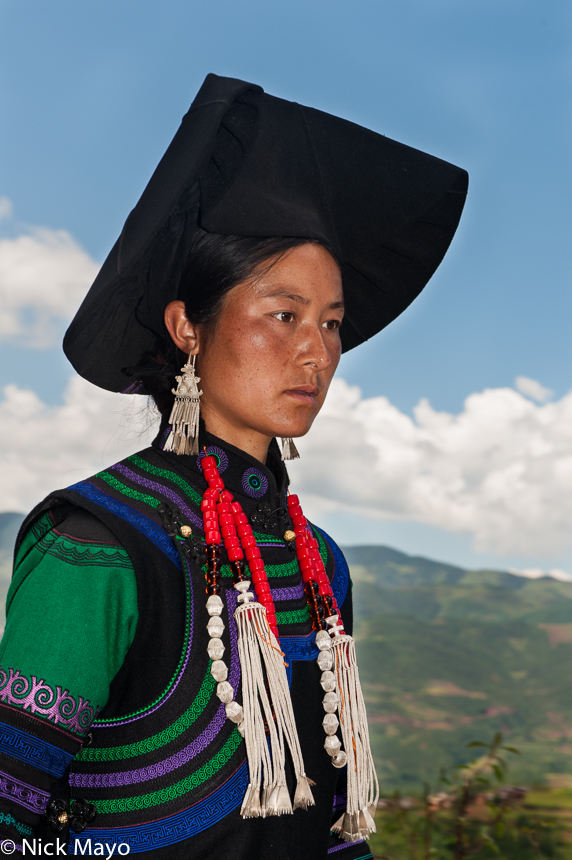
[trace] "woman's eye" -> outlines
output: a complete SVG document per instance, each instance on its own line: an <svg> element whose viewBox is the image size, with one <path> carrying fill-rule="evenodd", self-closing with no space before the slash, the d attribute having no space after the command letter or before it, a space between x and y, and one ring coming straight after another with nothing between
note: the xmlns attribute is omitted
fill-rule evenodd
<svg viewBox="0 0 572 860"><path fill-rule="evenodd" d="M279 312L272 315L282 322L289 323L295 321L295 316L293 312Z"/></svg>
<svg viewBox="0 0 572 860"><path fill-rule="evenodd" d="M338 320L329 320L323 323L323 327L327 329L329 331L334 331L338 330L341 324L342 323Z"/></svg>

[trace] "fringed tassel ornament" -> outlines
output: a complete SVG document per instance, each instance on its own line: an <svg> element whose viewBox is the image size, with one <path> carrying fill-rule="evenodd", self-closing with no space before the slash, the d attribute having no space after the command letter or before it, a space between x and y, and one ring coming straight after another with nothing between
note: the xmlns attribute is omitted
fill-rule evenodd
<svg viewBox="0 0 572 860"><path fill-rule="evenodd" d="M282 447L282 461L292 460L300 458L300 455L295 445L294 440L290 437L281 437Z"/></svg>
<svg viewBox="0 0 572 860"><path fill-rule="evenodd" d="M243 727L249 770L249 784L241 809L241 814L244 818L288 814L295 808L314 805L314 801L304 769L283 658L278 642L268 623L263 604L248 602L254 596L247 591L248 582L239 582L234 586L242 593L239 598L240 604L235 613L238 632L238 647L242 677L242 693L244 717ZM286 744L289 749L297 781L297 786L293 805L286 784L285 770Z"/></svg>
<svg viewBox="0 0 572 860"><path fill-rule="evenodd" d="M375 832L374 816L379 796L379 787L370 745L366 711L358 673L354 638L344 634L334 636L332 640L332 650L339 700L339 718L344 752L347 756L347 779L348 787L346 811L336 822L331 831L337 833L344 841L352 842L367 838L371 832Z"/></svg>
<svg viewBox="0 0 572 860"><path fill-rule="evenodd" d="M176 389L172 389L175 399L169 420L171 430L164 447L164 451L173 451L177 454L198 454L198 436L200 405L200 396L204 393L197 388L200 378L195 375L196 354L189 358L181 370L182 375L175 377L178 384Z"/></svg>

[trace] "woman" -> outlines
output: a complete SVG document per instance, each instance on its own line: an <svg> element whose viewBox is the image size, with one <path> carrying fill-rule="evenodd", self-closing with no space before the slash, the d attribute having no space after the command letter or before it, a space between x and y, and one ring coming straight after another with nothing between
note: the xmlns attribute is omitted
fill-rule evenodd
<svg viewBox="0 0 572 860"><path fill-rule="evenodd" d="M71 853L132 853L160 857L315 860L333 852L354 860L366 858L377 791L351 635L351 601L347 567L334 541L306 521L296 495L289 495L284 460L296 455L293 438L306 434L323 402L341 353L368 338L398 315L424 286L444 255L460 217L466 189L465 172L342 120L268 96L251 84L209 75L65 337L64 350L80 374L104 388L152 394L163 416L154 445L86 481L52 494L27 518L19 537L6 631L0 651L0 690L4 753L0 779L3 837L24 846L24 838L63 839Z"/></svg>

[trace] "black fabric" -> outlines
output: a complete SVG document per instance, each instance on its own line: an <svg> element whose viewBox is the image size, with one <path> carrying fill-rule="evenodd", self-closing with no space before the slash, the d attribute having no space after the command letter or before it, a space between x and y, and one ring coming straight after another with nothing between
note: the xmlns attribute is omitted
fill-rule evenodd
<svg viewBox="0 0 572 860"><path fill-rule="evenodd" d="M199 563L191 562L192 614L185 616L185 555L179 552L180 567L141 532L141 522L153 523L157 534L162 522L156 500L174 506L173 494L186 485L197 493L183 493L183 499L195 513L206 486L197 457L181 457L161 451L160 437L153 447L81 483L52 495L26 522L24 532L39 513L51 508L59 520L63 513L84 530L99 519L94 533L109 532L127 549L135 567L139 592L139 622L135 638L123 666L116 677L108 703L92 727L90 746L72 762L72 797L111 802L169 788L176 782L204 765L236 729L228 719L208 749L173 771L164 771L160 763L183 749L206 729L220 705L212 696L189 729L161 748L119 760L90 760L90 749L117 747L142 741L170 728L193 700L208 668L204 577ZM207 816L204 828L190 838L175 839L168 845L154 845L151 837L147 848L133 852L134 857L177 860L191 856L207 860L230 857L234 860L325 860L330 846L344 859L368 857L367 844L343 847L329 832L334 794L343 792L344 774L334 769L323 748L323 713L319 671L314 658L293 661L291 694L307 773L315 782L316 806L288 817L242 820L237 807L211 826ZM288 476L274 442L266 465L203 431L200 444L214 448L228 459L222 477L253 523L264 502L268 507L266 527L252 527L276 538L276 546L260 544L266 564L279 565L295 560L295 553L280 539L291 521L282 517ZM94 825L85 832L95 841L98 831L113 828L119 843L128 827L145 827L205 800L226 785L245 760L243 741L229 761L213 771L205 783L179 798L167 794L161 803L146 808L130 809L114 814L98 812ZM106 726L102 723L134 713L159 699L179 662L186 627L192 622L195 639L183 683L169 700L137 721ZM147 780L108 787L105 775L150 766L156 770ZM245 491L245 477L254 470L268 482L264 492L255 497ZM307 636L311 630L309 618L280 628L280 635ZM74 787L73 778L100 774L103 781L99 787ZM351 600L349 587L341 609L347 631L351 631ZM299 600L277 601L277 611L301 608L307 604L303 595ZM295 572L276 581L277 586L291 588L300 583L300 571ZM332 577L335 563L332 549L328 543L327 574ZM222 615L229 631L227 608ZM139 516L139 530L133 525Z"/></svg>
<svg viewBox="0 0 572 860"><path fill-rule="evenodd" d="M164 336L163 310L176 296L188 253L199 227L211 233L256 237L289 236L321 240L331 247L340 262L347 313L341 331L343 350L348 350L375 334L403 311L427 283L446 252L459 222L469 181L464 170L337 117L265 94L259 86L209 74L176 134L66 334L63 349L79 374L101 387L120 392L134 382L125 369L139 365L144 353L154 348L157 336Z"/></svg>

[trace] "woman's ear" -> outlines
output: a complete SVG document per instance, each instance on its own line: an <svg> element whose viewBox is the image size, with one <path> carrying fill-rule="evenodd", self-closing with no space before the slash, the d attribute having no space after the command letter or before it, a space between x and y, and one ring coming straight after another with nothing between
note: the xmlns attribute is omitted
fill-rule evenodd
<svg viewBox="0 0 572 860"><path fill-rule="evenodd" d="M183 352L190 355L198 352L198 333L195 325L188 319L184 302L180 300L170 302L166 307L164 314L164 319L165 325L175 345Z"/></svg>

